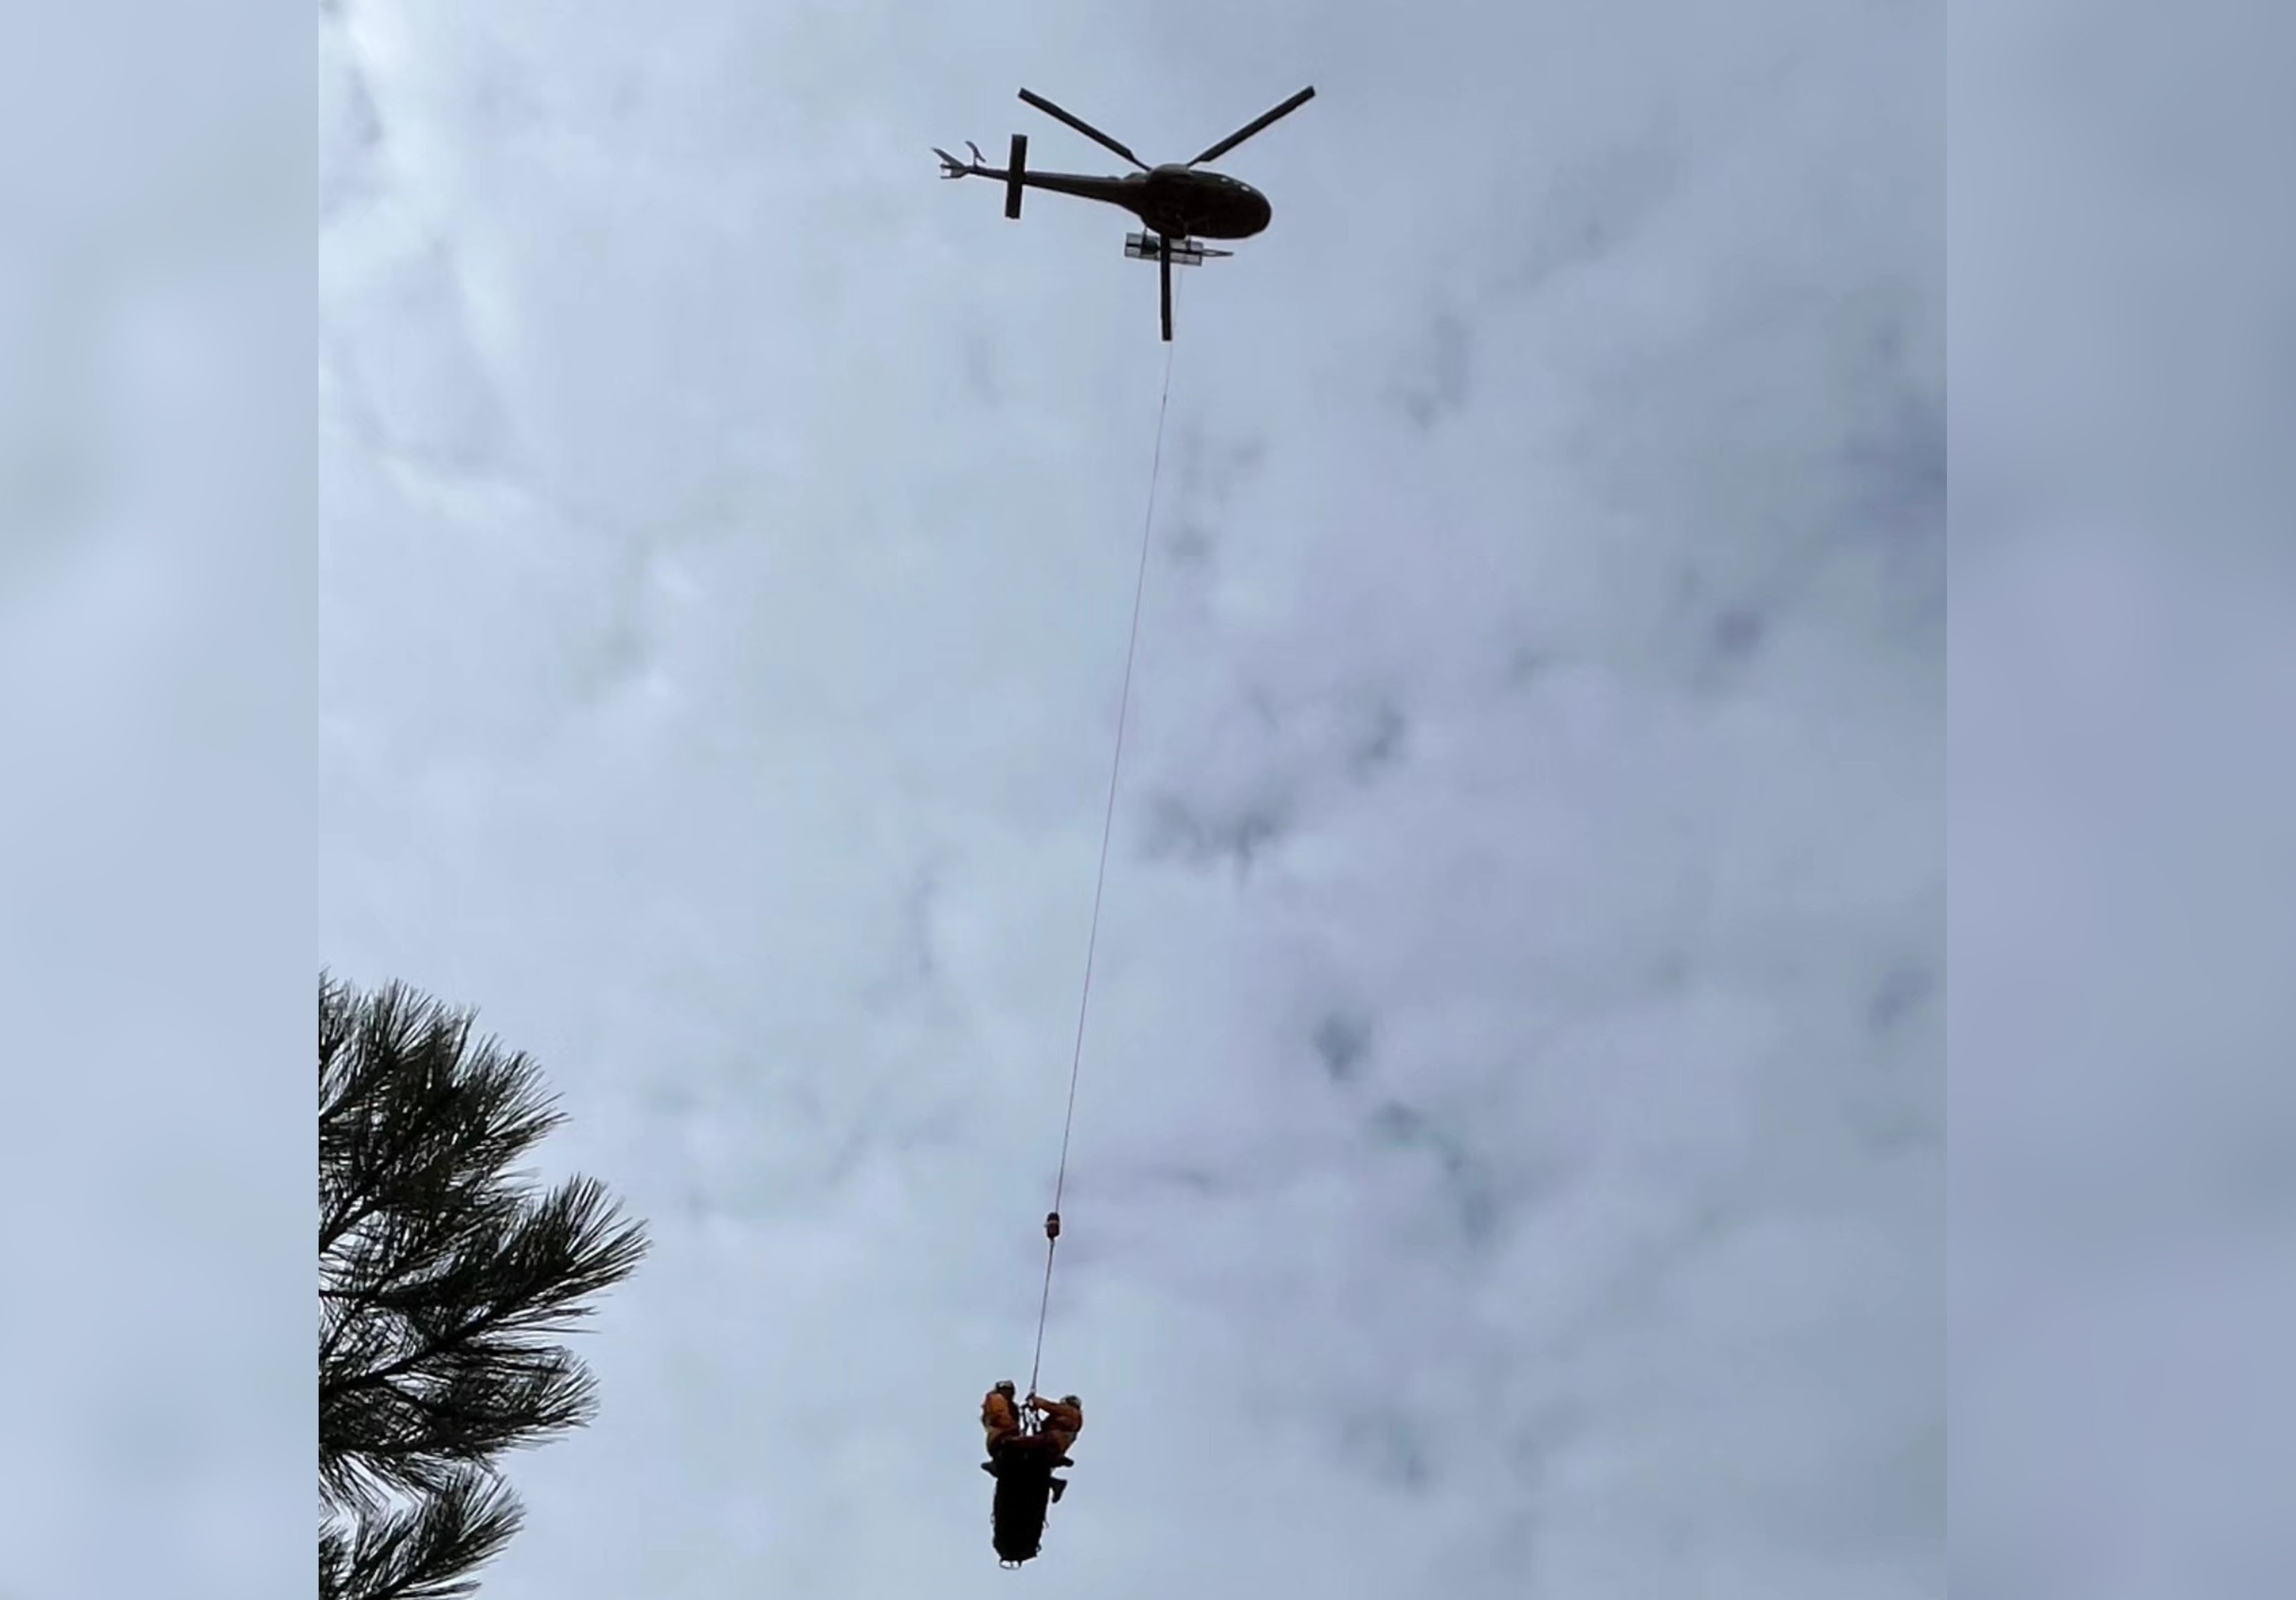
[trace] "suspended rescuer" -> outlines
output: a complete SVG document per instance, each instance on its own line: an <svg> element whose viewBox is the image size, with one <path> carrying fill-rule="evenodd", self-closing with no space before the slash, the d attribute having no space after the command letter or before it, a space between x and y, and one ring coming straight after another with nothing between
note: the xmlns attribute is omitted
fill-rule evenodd
<svg viewBox="0 0 2296 1600"><path fill-rule="evenodd" d="M1021 1420L1015 1399L1017 1386L1012 1380L997 1382L984 1397L980 1415L988 1452L993 1458L1004 1447L1021 1436Z"/></svg>
<svg viewBox="0 0 2296 1600"><path fill-rule="evenodd" d="M1046 1450L1057 1465L1069 1465L1069 1452L1084 1424L1079 1397L1071 1393L1056 1401L1046 1400L1032 1392L1025 1403L1040 1415L1039 1433ZM1068 1484L1064 1479L1054 1478L1051 1481L1053 1501L1058 1504Z"/></svg>

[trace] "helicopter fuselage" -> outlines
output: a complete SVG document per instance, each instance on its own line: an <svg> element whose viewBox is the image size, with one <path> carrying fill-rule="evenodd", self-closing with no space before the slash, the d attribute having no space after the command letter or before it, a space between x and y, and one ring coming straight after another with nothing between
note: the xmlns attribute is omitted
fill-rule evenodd
<svg viewBox="0 0 2296 1600"><path fill-rule="evenodd" d="M1234 240L1253 237L1269 226L1273 210L1265 195L1249 185L1218 173L1172 164L1127 176L1098 176L1023 169L1019 177L1024 185L1119 206L1138 217L1148 228L1167 237ZM1008 179L1007 171L974 165L972 173L1000 181Z"/></svg>

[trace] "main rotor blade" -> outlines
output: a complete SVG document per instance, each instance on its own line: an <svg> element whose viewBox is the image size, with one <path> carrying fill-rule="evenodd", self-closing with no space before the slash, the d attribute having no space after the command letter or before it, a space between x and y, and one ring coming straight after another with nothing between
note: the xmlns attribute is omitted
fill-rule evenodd
<svg viewBox="0 0 2296 1600"><path fill-rule="evenodd" d="M1186 164L1191 167L1214 160L1304 104L1314 97L1316 92L1312 85L1209 148Z"/></svg>
<svg viewBox="0 0 2296 1600"><path fill-rule="evenodd" d="M1099 144L1144 171L1149 168L1128 147L1051 102L1024 88L1020 90L1020 99Z"/></svg>

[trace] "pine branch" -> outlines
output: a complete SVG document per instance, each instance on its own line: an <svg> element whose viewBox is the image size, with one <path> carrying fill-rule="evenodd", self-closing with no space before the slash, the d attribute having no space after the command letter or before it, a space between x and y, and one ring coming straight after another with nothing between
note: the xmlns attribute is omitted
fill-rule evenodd
<svg viewBox="0 0 2296 1600"><path fill-rule="evenodd" d="M469 1470L454 1474L429 1495L409 1506L392 1508L353 1524L332 1518L322 1529L319 1549L320 1600L455 1600L476 1589L475 1569L501 1551L522 1522L522 1511L509 1488L482 1471Z"/></svg>
<svg viewBox="0 0 2296 1600"><path fill-rule="evenodd" d="M323 1593L332 1600L442 1600L469 1587L455 1576L484 1560L516 1527L515 1506L493 1479L498 1456L586 1423L594 1412L594 1382L580 1362L551 1339L579 1326L596 1295L629 1276L647 1250L643 1224L626 1218L602 1184L578 1176L538 1194L515 1164L562 1120L531 1061L474 1035L471 1013L449 1011L395 984L365 997L322 975L320 1021L320 1452Z"/></svg>
<svg viewBox="0 0 2296 1600"><path fill-rule="evenodd" d="M365 1003L342 986L323 985L321 1079L322 1252L422 1184L456 1180L482 1188L559 1125L563 1117L540 1089L537 1071L527 1056L505 1054L491 1038L472 1044L471 1013L450 1013L392 984Z"/></svg>
<svg viewBox="0 0 2296 1600"><path fill-rule="evenodd" d="M335 1291L352 1309L414 1312L437 1305L472 1308L457 1323L394 1362L353 1375L321 1379L321 1398L381 1386L496 1335L569 1332L593 1309L580 1301L627 1278L642 1259L647 1245L641 1223L616 1223L615 1209L600 1184L578 1177L553 1194L504 1235L488 1241L484 1253L451 1264L443 1280L394 1292L387 1284Z"/></svg>

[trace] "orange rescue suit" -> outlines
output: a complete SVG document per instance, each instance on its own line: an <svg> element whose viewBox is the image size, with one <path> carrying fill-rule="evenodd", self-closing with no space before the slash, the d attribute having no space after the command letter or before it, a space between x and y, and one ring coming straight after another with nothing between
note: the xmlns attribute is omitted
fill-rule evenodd
<svg viewBox="0 0 2296 1600"><path fill-rule="evenodd" d="M1029 1403L1042 1415L1042 1433L1055 1448L1057 1454L1065 1456L1084 1424L1080 1406L1074 1406L1031 1396Z"/></svg>
<svg viewBox="0 0 2296 1600"><path fill-rule="evenodd" d="M1020 1433L1020 1419L1012 1399L993 1388L984 1398L980 1415L988 1447L993 1454L998 1446Z"/></svg>

